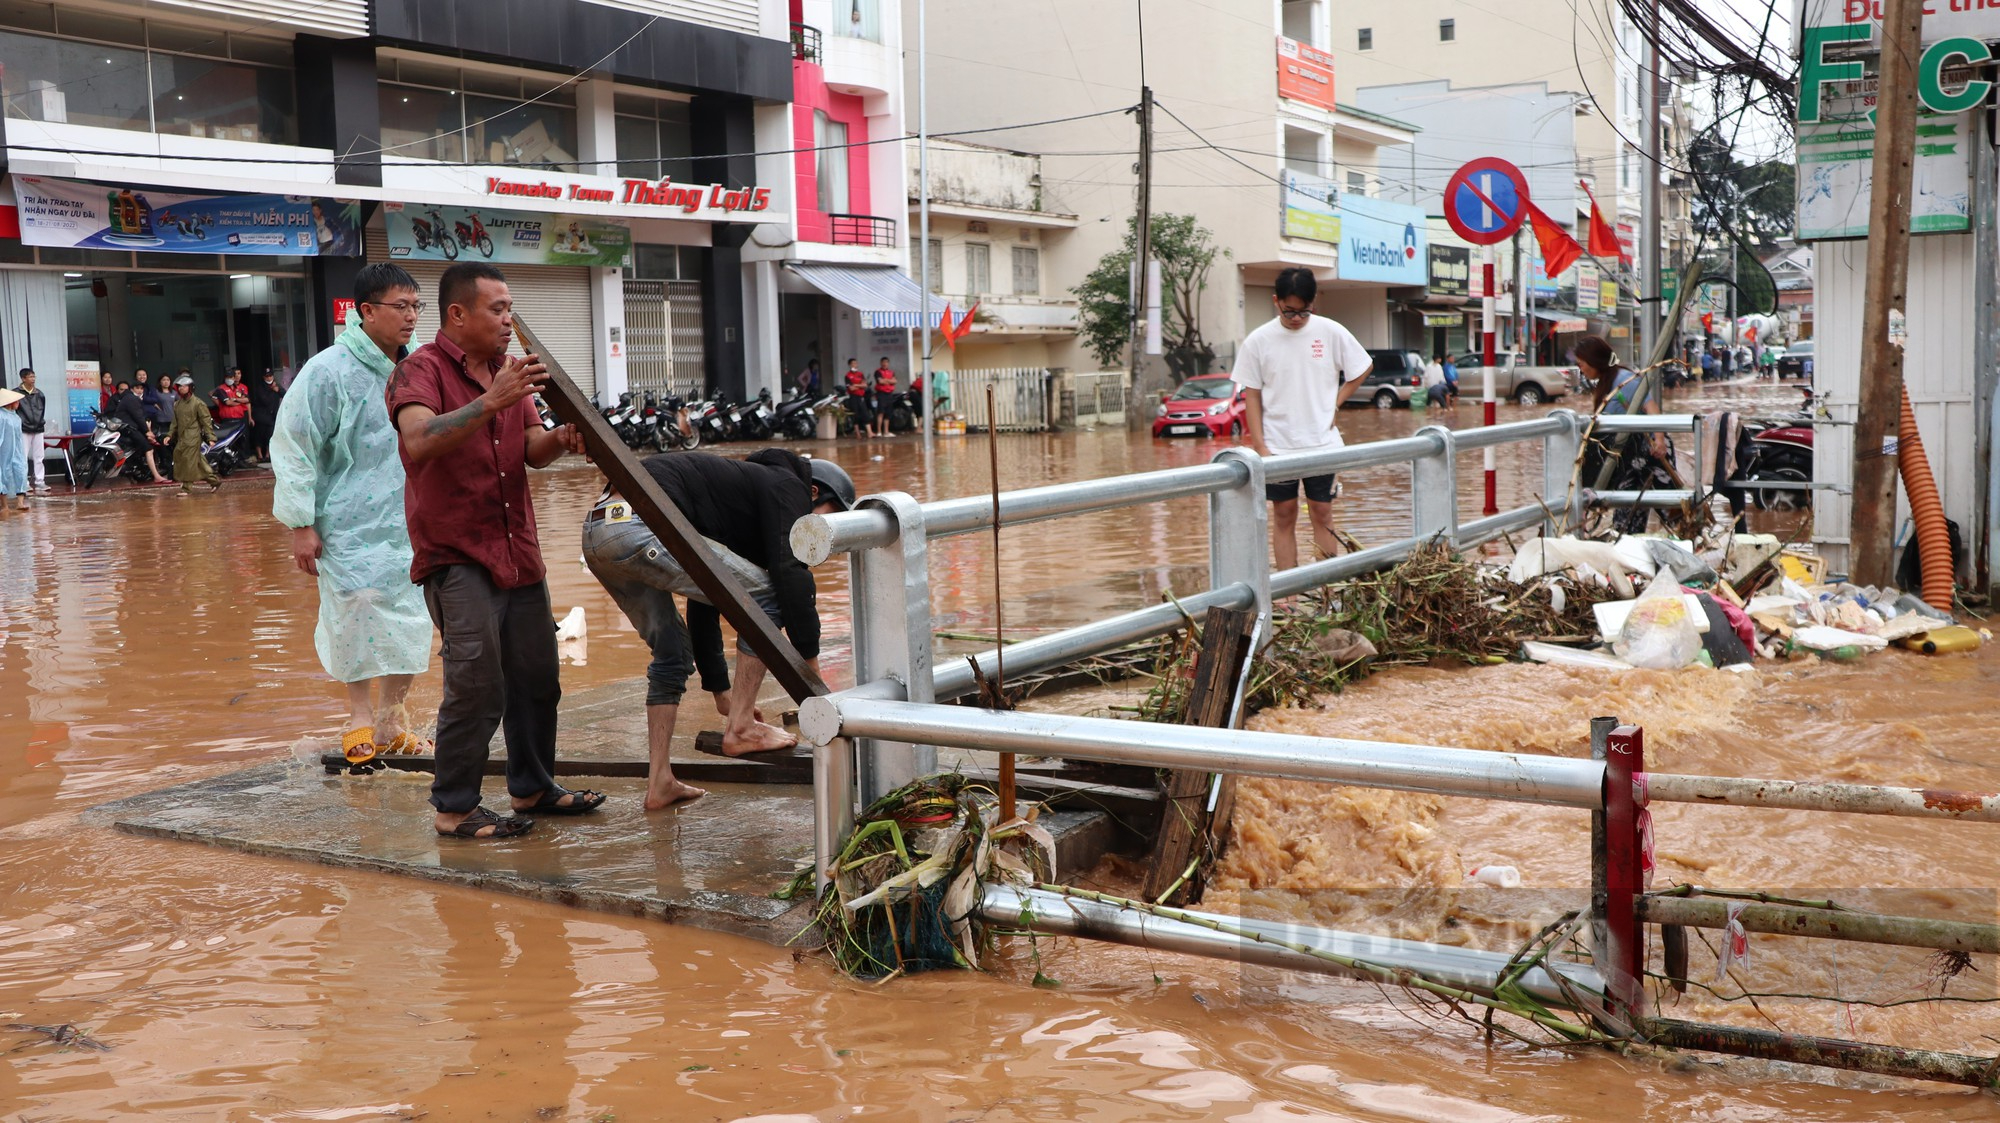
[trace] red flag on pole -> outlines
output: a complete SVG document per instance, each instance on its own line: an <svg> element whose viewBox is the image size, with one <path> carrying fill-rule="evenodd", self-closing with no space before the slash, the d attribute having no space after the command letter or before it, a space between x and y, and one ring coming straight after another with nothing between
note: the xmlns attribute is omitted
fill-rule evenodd
<svg viewBox="0 0 2000 1123"><path fill-rule="evenodd" d="M1579 182L1590 201L1590 217L1588 235L1588 252L1594 256L1616 258L1622 263L1625 259L1622 246L1613 228L1603 216L1594 195L1587 183Z"/></svg>
<svg viewBox="0 0 2000 1123"><path fill-rule="evenodd" d="M954 327L951 309L948 303L941 317L939 329L949 349L955 352L956 342L970 332L978 304L976 301L957 322Z"/></svg>
<svg viewBox="0 0 2000 1123"><path fill-rule="evenodd" d="M1567 233L1534 204L1524 199L1521 204L1526 207L1542 255L1546 277L1555 278L1568 269L1583 253L1582 247Z"/></svg>

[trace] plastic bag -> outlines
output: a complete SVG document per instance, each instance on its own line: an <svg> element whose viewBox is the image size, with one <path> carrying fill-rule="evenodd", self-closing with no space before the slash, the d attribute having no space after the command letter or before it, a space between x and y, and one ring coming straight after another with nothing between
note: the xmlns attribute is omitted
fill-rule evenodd
<svg viewBox="0 0 2000 1123"><path fill-rule="evenodd" d="M1667 572L1659 575L1649 584L1624 622L1614 648L1616 654L1635 667L1666 670L1678 669L1694 661L1701 648L1701 639L1681 594L1679 583Z"/></svg>

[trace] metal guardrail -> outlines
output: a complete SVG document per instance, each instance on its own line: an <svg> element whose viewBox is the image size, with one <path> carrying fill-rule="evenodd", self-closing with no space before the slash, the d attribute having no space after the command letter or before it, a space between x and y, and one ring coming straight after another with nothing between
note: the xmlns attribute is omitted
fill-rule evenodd
<svg viewBox="0 0 2000 1123"><path fill-rule="evenodd" d="M848 214L829 214L831 244L883 247L892 247L896 244L897 228L895 219L879 216Z"/></svg>

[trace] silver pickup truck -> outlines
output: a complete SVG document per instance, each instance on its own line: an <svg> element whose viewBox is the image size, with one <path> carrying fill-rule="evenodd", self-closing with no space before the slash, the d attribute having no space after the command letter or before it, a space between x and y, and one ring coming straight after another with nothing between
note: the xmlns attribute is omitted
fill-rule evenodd
<svg viewBox="0 0 2000 1123"><path fill-rule="evenodd" d="M1522 405L1534 405L1565 396L1575 387L1576 367L1530 366L1524 354L1499 354L1495 376L1495 396L1512 400ZM1485 372L1482 354L1470 353L1455 359L1461 398L1465 400L1477 400L1483 397Z"/></svg>

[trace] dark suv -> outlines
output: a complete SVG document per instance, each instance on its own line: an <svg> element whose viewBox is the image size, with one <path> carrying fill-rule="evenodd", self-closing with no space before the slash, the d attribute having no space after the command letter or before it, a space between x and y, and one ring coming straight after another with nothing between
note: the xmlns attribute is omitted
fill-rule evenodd
<svg viewBox="0 0 2000 1123"><path fill-rule="evenodd" d="M1389 408L1408 405L1413 390L1422 384L1425 361L1419 351L1404 349L1369 349L1368 353L1373 363L1373 368L1363 383L1347 401L1347 405L1355 407L1372 405L1378 408Z"/></svg>

